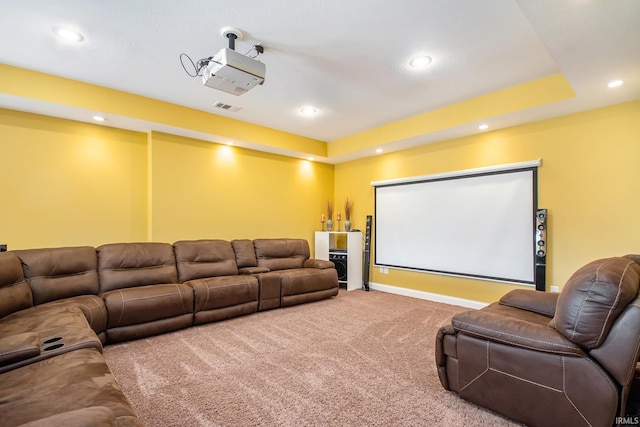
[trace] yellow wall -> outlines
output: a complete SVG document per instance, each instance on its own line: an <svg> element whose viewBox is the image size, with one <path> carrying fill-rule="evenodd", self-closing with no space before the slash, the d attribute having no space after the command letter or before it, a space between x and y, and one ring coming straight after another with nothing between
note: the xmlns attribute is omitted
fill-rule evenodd
<svg viewBox="0 0 640 427"><path fill-rule="evenodd" d="M0 109L0 169L2 176L0 187L0 243L6 243L10 249L83 245L94 245L116 241L138 241L146 239L146 138L143 134L8 110Z"/></svg>
<svg viewBox="0 0 640 427"><path fill-rule="evenodd" d="M225 239L271 237L307 238L313 249L313 231L320 226L319 217L327 202L333 195L333 166L329 165L158 133L146 134L32 114L0 109L0 168L5 176L0 191L0 243L6 243L12 249L82 245L97 246L106 242L153 241L173 242L182 239L217 238Z"/></svg>
<svg viewBox="0 0 640 427"><path fill-rule="evenodd" d="M180 239L218 238L230 240L240 238L294 237L307 239L313 252L313 232L320 227L320 215L326 203L333 195L333 166L325 164L184 138L160 133L152 133L152 212L152 240L173 242Z"/></svg>
<svg viewBox="0 0 640 427"><path fill-rule="evenodd" d="M583 264L596 258L640 252L640 228L638 221L640 206L640 100L614 106L477 135L340 164L335 169L336 204L342 205L347 196L354 201L355 228L362 228L366 214L374 214L374 194L370 181L413 176L533 160L541 157L543 162L539 170L539 207L549 209L549 247L547 284L561 287L572 273ZM487 302L494 301L515 286L415 272L392 270L386 276L373 267L371 281L379 283Z"/></svg>

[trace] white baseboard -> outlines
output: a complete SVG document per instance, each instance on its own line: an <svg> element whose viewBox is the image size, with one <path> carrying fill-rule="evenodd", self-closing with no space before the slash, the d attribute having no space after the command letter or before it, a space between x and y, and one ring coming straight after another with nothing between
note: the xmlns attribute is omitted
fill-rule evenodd
<svg viewBox="0 0 640 427"><path fill-rule="evenodd" d="M487 303L471 300L455 297L438 294L410 289L387 285L377 283L369 282L370 289L421 299L442 303L476 309L480 309L487 306Z"/></svg>

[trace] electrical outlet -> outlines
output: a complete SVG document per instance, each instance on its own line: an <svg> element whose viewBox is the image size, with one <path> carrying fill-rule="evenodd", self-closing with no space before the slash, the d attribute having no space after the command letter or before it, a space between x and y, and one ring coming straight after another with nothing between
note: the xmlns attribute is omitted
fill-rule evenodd
<svg viewBox="0 0 640 427"><path fill-rule="evenodd" d="M6 252L7 250L7 244L0 244L0 252Z"/></svg>
<svg viewBox="0 0 640 427"><path fill-rule="evenodd" d="M559 287L557 286L550 286L550 292L559 292Z"/></svg>

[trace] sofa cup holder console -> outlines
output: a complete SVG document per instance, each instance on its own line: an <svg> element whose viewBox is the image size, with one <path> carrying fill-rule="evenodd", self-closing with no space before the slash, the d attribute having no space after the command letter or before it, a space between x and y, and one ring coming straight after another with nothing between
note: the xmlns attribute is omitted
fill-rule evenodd
<svg viewBox="0 0 640 427"><path fill-rule="evenodd" d="M41 350L44 352L55 350L60 348L64 346L66 344L63 342L59 342L64 338L62 337L59 336L55 337L49 338L43 341L42 340L42 344L46 346Z"/></svg>

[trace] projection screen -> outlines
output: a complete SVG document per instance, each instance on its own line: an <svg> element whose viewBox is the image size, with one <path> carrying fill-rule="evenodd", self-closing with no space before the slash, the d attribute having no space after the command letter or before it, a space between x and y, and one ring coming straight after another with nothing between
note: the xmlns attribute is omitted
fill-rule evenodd
<svg viewBox="0 0 640 427"><path fill-rule="evenodd" d="M537 173L539 161L395 180L371 182L375 189L375 247L375 265L380 266L527 284L534 284L535 211L537 206Z"/></svg>

